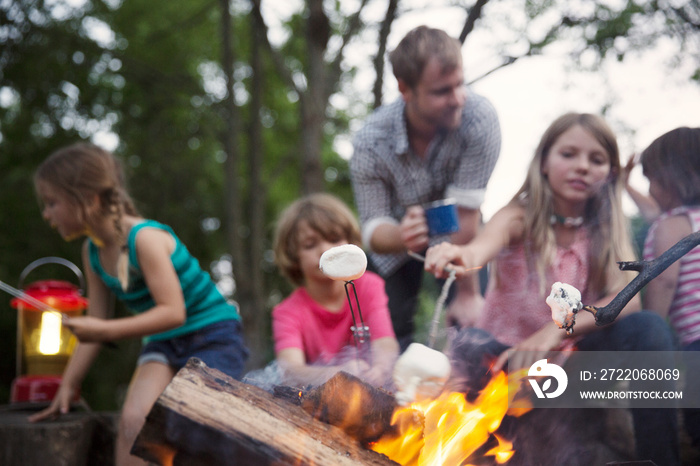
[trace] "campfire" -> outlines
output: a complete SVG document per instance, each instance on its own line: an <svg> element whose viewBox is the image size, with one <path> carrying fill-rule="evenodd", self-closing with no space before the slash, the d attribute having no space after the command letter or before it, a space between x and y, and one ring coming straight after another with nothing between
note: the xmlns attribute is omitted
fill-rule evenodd
<svg viewBox="0 0 700 466"><path fill-rule="evenodd" d="M458 392L445 392L436 399L419 401L395 411L392 420L393 431L388 433L370 446L373 450L384 454L393 460L405 466L412 465L455 465L468 464L474 460L483 465L483 457L492 457L497 464L505 464L514 454L512 443L497 433L503 419L508 414L517 416L529 410L527 404L509 411L509 393L513 393L513 386L509 387L508 379L504 372L499 372L488 384L472 404L467 401L465 394Z"/></svg>

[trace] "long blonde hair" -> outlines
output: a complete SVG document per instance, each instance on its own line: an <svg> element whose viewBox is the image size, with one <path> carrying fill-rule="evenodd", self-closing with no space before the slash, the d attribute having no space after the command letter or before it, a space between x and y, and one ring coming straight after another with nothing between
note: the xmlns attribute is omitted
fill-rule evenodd
<svg viewBox="0 0 700 466"><path fill-rule="evenodd" d="M546 270L553 262L556 246L554 230L550 220L553 214L553 194L547 178L541 170L553 145L562 134L578 124L594 137L608 153L610 161L610 175L598 192L587 203L584 215L584 224L590 233L591 242L588 254L589 264L587 288L592 297L598 298L627 284L630 275L619 271L617 261L634 260L635 254L630 237L627 220L621 208L621 199L623 184L619 175L621 171L619 151L614 133L601 117L585 113L567 113L556 119L543 134L529 167L525 182L510 202L524 207L524 242L527 256L537 272L542 293L545 286Z"/></svg>
<svg viewBox="0 0 700 466"><path fill-rule="evenodd" d="M67 196L79 210L88 230L105 218L112 218L121 244L121 249L117 265L118 277L123 289L128 287L128 255L127 238L122 226L122 219L125 214L139 216L138 211L126 189L123 169L119 159L109 152L95 145L88 143L78 143L60 149L51 154L36 170L34 176L35 188L42 183L47 183ZM99 212L91 214L87 208L96 193L101 206Z"/></svg>

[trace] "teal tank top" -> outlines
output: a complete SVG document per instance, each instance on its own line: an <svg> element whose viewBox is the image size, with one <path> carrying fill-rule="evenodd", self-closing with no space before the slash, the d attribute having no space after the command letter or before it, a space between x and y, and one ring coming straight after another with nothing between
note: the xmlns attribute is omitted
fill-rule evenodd
<svg viewBox="0 0 700 466"><path fill-rule="evenodd" d="M176 244L171 259L181 285L186 307L186 321L182 326L160 333L144 337L144 342L165 340L191 333L215 322L240 318L237 308L228 302L219 291L208 273L202 270L198 262L189 252L170 227L152 220L146 220L133 226L128 236L127 243L129 251L129 284L127 290L123 290L117 278L106 273L99 259L99 250L91 239L88 243L89 262L91 267L104 283L129 310L134 313L144 312L154 307L155 303L147 287L138 262L135 243L138 232L144 228L155 228L169 232L174 239Z"/></svg>

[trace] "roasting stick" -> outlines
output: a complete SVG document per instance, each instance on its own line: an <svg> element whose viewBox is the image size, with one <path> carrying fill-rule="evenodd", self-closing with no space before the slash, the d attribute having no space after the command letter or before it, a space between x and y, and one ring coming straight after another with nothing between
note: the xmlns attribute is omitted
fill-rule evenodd
<svg viewBox="0 0 700 466"><path fill-rule="evenodd" d="M449 274L444 283L439 296L433 313L427 346L431 348L434 348L441 316L448 294L450 288L456 277L456 271L452 268L449 269Z"/></svg>
<svg viewBox="0 0 700 466"><path fill-rule="evenodd" d="M66 315L45 303L20 290L13 287L9 285L2 281L0 281L0 289L20 299L26 303L31 305L45 312L59 315L62 319L62 320L66 318Z"/></svg>
<svg viewBox="0 0 700 466"><path fill-rule="evenodd" d="M437 337L437 333L441 317L442 311L444 307L450 287L456 278L456 271L450 267L445 267L449 274L444 283L434 309L430 327L427 345L430 348L434 349L435 342ZM409 256L421 262L425 262L425 257L410 250L408 252Z"/></svg>
<svg viewBox="0 0 700 466"><path fill-rule="evenodd" d="M16 288L15 288L0 280L0 289L31 305L44 312L48 312L54 315L60 316L63 323L68 318L67 315L54 308L47 304ZM112 348L116 348L117 344L111 341L102 342L103 345Z"/></svg>
<svg viewBox="0 0 700 466"><path fill-rule="evenodd" d="M456 277L456 270L448 265L444 268L449 274L444 283L437 301L432 317L427 346L431 348L434 348L442 312L447 299L449 290ZM421 262L425 262L425 257L421 255L409 250L407 255ZM482 267L475 267L467 270L477 270Z"/></svg>

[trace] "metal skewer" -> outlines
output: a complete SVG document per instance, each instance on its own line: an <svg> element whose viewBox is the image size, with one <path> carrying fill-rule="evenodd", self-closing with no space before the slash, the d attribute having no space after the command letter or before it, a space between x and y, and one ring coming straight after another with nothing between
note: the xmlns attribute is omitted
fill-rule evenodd
<svg viewBox="0 0 700 466"><path fill-rule="evenodd" d="M353 325L351 328L355 341L356 346L360 352L360 356L364 359L369 358L368 344L370 340L370 331L368 326L364 322L361 312L359 300L354 282L351 280L344 283L345 290L353 321ZM349 291L349 286L352 286L354 296L357 310L357 319L356 317ZM360 325L358 327L358 317Z"/></svg>
<svg viewBox="0 0 700 466"><path fill-rule="evenodd" d="M62 319L66 319L66 315L58 310L43 302L22 291L11 286L0 280L0 289L20 299L26 303L31 305L37 308L42 311L47 312L54 314L58 314Z"/></svg>
<svg viewBox="0 0 700 466"><path fill-rule="evenodd" d="M16 288L15 288L0 280L0 289L31 305L44 312L48 312L54 315L57 315L61 317L62 322L65 322L68 317L66 314ZM116 342L111 341L106 341L101 343L108 348L117 348Z"/></svg>

